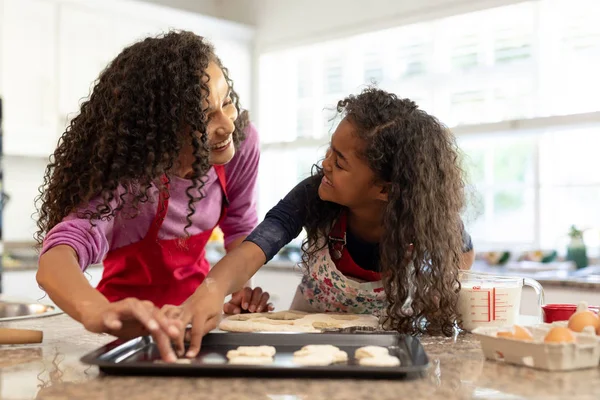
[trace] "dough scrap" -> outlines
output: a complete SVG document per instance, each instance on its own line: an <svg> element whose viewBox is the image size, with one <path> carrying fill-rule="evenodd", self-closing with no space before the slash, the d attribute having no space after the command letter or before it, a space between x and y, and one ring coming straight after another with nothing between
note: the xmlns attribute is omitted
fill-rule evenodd
<svg viewBox="0 0 600 400"><path fill-rule="evenodd" d="M267 365L273 363L273 358L264 356L262 357L238 356L240 357L234 357L229 360L229 364L236 365Z"/></svg>
<svg viewBox="0 0 600 400"><path fill-rule="evenodd" d="M278 311L280 312L268 313L240 314L227 317L220 323L219 328L224 331L239 332L284 332L317 333L324 329L341 329L351 327L364 327L379 328L379 319L372 315L355 314L321 313L312 314L295 311Z"/></svg>
<svg viewBox="0 0 600 400"><path fill-rule="evenodd" d="M228 351L227 356L228 359L240 357L273 357L276 353L275 347L271 346L239 346L236 350L232 350Z"/></svg>
<svg viewBox="0 0 600 400"><path fill-rule="evenodd" d="M359 348L355 352L355 358L358 359L378 357L385 356L389 356L389 351L387 348L379 346L367 346Z"/></svg>
<svg viewBox="0 0 600 400"><path fill-rule="evenodd" d="M397 357L389 355L382 356L364 358L360 359L359 364L362 366L385 367L392 367L400 365L400 361Z"/></svg>

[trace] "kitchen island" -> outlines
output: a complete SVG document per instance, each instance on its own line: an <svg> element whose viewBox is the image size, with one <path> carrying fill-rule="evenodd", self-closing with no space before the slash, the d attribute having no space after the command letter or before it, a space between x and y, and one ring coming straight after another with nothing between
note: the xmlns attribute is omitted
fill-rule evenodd
<svg viewBox="0 0 600 400"><path fill-rule="evenodd" d="M22 346L0 346L0 399L107 399L135 400L204 398L211 399L264 399L274 400L343 399L347 400L360 399L470 399L598 399L600 392L600 368L564 373L552 373L497 363L484 360L478 341L470 334L462 334L455 338L425 337L421 339L432 364L424 378L406 381L362 381L315 379L271 379L162 378L142 377L121 377L101 376L97 368L79 363L80 357L113 340L111 336L88 333L78 324L65 315L1 323L0 327L7 327L44 330L43 344Z"/></svg>

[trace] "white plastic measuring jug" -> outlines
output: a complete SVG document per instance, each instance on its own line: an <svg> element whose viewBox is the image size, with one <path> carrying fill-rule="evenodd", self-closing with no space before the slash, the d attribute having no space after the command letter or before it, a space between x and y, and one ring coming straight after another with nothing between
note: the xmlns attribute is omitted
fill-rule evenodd
<svg viewBox="0 0 600 400"><path fill-rule="evenodd" d="M520 312L521 297L523 284L531 287L536 291L540 314L542 304L544 304L544 292L540 283L529 278L501 276L467 271L461 271L459 277L461 284L458 303L458 310L462 318L462 329L469 331L482 326L501 326L512 325L516 322Z"/></svg>

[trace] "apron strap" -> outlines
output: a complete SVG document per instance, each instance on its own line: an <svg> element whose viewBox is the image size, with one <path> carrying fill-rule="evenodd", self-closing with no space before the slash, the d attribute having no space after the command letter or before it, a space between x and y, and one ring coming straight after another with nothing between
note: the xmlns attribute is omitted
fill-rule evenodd
<svg viewBox="0 0 600 400"><path fill-rule="evenodd" d="M156 214L151 224L150 228L146 237L148 240L155 241L158 237L158 233L162 225L167 214L170 195L169 192L169 178L164 174L161 178L161 182L164 184L165 188L164 190L159 190L159 199Z"/></svg>
<svg viewBox="0 0 600 400"><path fill-rule="evenodd" d="M331 248L332 257L337 261L337 260L341 259L344 249L346 245L346 237L347 215L346 211L342 211L338 219L334 224L328 236L329 244Z"/></svg>
<svg viewBox="0 0 600 400"><path fill-rule="evenodd" d="M223 192L223 204L225 209L229 207L230 203L228 198L227 189L225 169L223 165L214 165L214 169L217 175L221 188Z"/></svg>
<svg viewBox="0 0 600 400"><path fill-rule="evenodd" d="M157 210L155 217L152 222L146 238L152 241L156 241L158 237L158 234L167 214L170 195L169 194L169 178L165 175L161 176L161 181L165 186L165 190L159 191L159 198ZM220 223L224 216L229 204L226 187L226 175L224 166L220 165L215 165L214 168L221 188L223 192L223 207L219 221Z"/></svg>

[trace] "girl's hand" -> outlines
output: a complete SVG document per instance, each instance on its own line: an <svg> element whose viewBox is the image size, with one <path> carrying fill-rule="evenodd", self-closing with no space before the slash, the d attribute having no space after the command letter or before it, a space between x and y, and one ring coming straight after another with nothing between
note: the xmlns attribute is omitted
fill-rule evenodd
<svg viewBox="0 0 600 400"><path fill-rule="evenodd" d="M268 303L270 296L268 292L263 292L261 288L257 287L253 289L246 287L241 290L232 294L231 300L223 305L223 312L226 314L239 314L245 311L253 313L255 312L259 313L265 311L273 311L274 307L272 303Z"/></svg>
<svg viewBox="0 0 600 400"><path fill-rule="evenodd" d="M271 303L266 304L270 296L260 288L251 289L247 287L233 294L230 302L223 304L225 296L211 290L208 285L202 286L180 306L166 305L160 311L169 319L179 319L183 328L175 343L175 349L178 356L182 357L185 352L185 340L190 341L190 346L185 356L191 358L196 357L200 349L202 337L207 333L216 328L220 321L222 312L229 314L239 314L244 310L260 312L266 310L270 311L274 309ZM185 329L191 322L192 328L189 334Z"/></svg>
<svg viewBox="0 0 600 400"><path fill-rule="evenodd" d="M183 328L174 342L175 350L178 356L182 357L184 352L186 357L191 358L196 357L200 349L202 338L208 332L216 328L220 321L223 310L225 294L213 288L208 279L180 306L165 305L161 312L168 318L178 318ZM190 344L187 354L185 352L185 340L189 340ZM190 322L192 326L190 332L186 332L186 328Z"/></svg>
<svg viewBox="0 0 600 400"><path fill-rule="evenodd" d="M174 362L177 358L174 353L171 344L171 339L178 339L180 334L185 331L180 320L169 318L149 301L143 301L133 298L101 305L93 305L88 302L82 304L79 308L82 323L87 330L96 333L108 333L122 339L128 340L136 337L150 334L156 343L162 358L168 362Z"/></svg>

